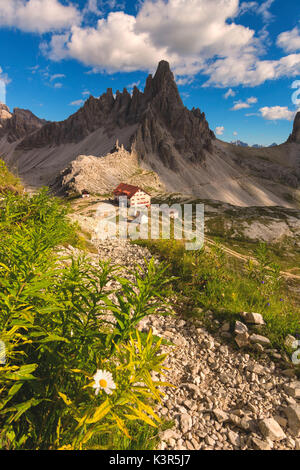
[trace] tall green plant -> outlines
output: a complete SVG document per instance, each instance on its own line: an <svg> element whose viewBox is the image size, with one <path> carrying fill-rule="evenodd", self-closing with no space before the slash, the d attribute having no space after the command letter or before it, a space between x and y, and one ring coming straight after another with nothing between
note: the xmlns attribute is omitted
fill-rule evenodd
<svg viewBox="0 0 300 470"><path fill-rule="evenodd" d="M160 399L162 392L160 388L168 384L153 380L151 375L153 371L162 373L165 356L160 354L161 341L153 337L151 331L146 338L141 337L136 328L143 316L153 313L163 304L163 290L168 281L164 268L151 261L144 270L140 268L135 272L135 281L131 282L119 276L118 268L102 262L96 267L90 266L87 258L67 261L57 257L53 248L68 241L74 229L68 221L65 207L43 190L33 197L9 194L0 203L1 214L0 223L0 338L6 346L6 364L0 366L0 447L7 449L37 449L82 448L94 436L121 433L129 437L128 424L139 419L149 426L158 426L160 421L153 408L155 401ZM108 286L113 279L119 282L122 292L118 289L112 291Z"/></svg>

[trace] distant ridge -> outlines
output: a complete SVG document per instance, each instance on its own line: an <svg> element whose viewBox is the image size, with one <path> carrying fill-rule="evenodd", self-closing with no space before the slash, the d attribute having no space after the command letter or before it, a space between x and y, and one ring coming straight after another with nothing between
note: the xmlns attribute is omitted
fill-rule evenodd
<svg viewBox="0 0 300 470"><path fill-rule="evenodd" d="M260 149L258 148L264 148L265 146L258 144L254 144L251 146L247 143L243 142L239 140L235 140L237 141L232 141L231 144L236 146L243 147L248 147ZM275 143L273 143L270 145L266 147L274 147L278 145Z"/></svg>

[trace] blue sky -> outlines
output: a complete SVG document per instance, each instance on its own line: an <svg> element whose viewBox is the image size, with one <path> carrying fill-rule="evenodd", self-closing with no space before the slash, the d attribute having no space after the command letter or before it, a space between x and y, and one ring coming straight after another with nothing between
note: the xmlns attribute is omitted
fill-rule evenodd
<svg viewBox="0 0 300 470"><path fill-rule="evenodd" d="M160 59L170 60L185 105L190 108L194 106L205 112L210 126L221 139L228 141L239 139L248 143L268 145L285 141L291 131L294 114L300 106L297 91L300 87L300 2L293 0L240 1L236 0L147 0L135 2L128 0L0 0L0 100L5 100L1 86L6 85L6 103L10 108L19 107L29 109L40 117L51 120L62 120L77 110L89 95L100 96L109 86L115 91L124 87L131 88L135 83L142 89L149 72L153 73Z"/></svg>

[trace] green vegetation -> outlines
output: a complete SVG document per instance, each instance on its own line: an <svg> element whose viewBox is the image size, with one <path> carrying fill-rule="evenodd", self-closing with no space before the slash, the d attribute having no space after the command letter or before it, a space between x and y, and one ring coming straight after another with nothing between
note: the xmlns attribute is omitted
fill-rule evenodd
<svg viewBox="0 0 300 470"><path fill-rule="evenodd" d="M20 193L23 189L20 180L9 171L6 166L3 160L0 159L0 195L3 194L10 192Z"/></svg>
<svg viewBox="0 0 300 470"><path fill-rule="evenodd" d="M300 322L300 312L299 305L290 295L284 280L280 277L280 267L270 260L266 245L262 244L258 245L255 253L257 264L250 261L246 266L227 257L222 248L219 244L199 251L186 251L183 242L172 240L159 240L157 241L139 241L135 243L145 245L154 253L158 254L162 259L170 264L170 274L176 274L177 279L173 287L176 294L180 294L183 298L182 307L186 315L192 315L194 307L214 311L221 319L238 320L241 312L246 311L258 312L262 314L266 322L265 332L275 346L282 348L287 334L299 334Z"/></svg>
<svg viewBox="0 0 300 470"><path fill-rule="evenodd" d="M0 339L5 345L6 361L0 365L0 449L34 449L131 448L147 449L155 447L159 429L163 424L152 408L162 395L161 388L169 385L152 379L151 372L162 372L165 356L160 353L161 340L151 334L139 334L136 326L145 315L153 314L163 303L164 290L170 280L164 267L155 265L153 259L144 272L140 267L134 273L134 283L120 277L118 268L107 263L100 262L97 268L90 266L87 259L70 259L67 263L56 255L57 248L74 241L76 229L68 220L66 207L56 199L50 197L45 189L33 196L9 192L0 201ZM123 288L115 292L116 300L111 301L113 291L108 287L114 278Z"/></svg>

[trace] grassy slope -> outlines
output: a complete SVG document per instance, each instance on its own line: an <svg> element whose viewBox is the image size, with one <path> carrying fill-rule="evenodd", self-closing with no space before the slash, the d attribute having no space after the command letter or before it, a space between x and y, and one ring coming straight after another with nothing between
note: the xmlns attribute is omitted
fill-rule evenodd
<svg viewBox="0 0 300 470"><path fill-rule="evenodd" d="M269 337L273 346L285 350L284 341L287 335L300 333L300 306L296 298L291 296L286 283L278 274L278 267L273 265L261 246L261 253L257 253L259 261L257 266L246 266L238 261L227 256L218 245L199 252L186 252L183 242L174 241L157 240L159 241L139 241L138 243L148 247L154 253L170 264L170 272L179 278L174 284L174 290L182 299L181 309L185 315L191 316L197 307L213 310L221 320L229 319L231 321L240 320L240 313L244 311L261 312L267 324L262 333Z"/></svg>

